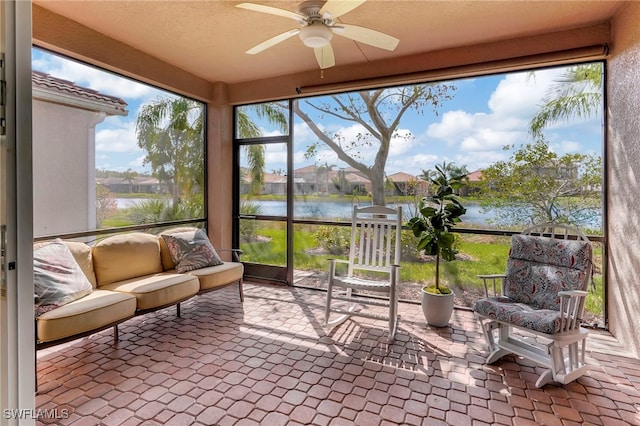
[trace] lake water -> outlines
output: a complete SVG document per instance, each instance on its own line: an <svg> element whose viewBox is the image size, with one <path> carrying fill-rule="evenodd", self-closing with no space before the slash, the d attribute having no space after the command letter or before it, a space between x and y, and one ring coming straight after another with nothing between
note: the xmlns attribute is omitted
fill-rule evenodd
<svg viewBox="0 0 640 426"><path fill-rule="evenodd" d="M294 217L297 219L340 220L350 220L353 208L351 202L321 201L309 201L307 202L294 202ZM482 212L478 204L465 202L465 207L467 210L466 214L462 217L463 222L480 225L487 225L488 220L495 218L495 213L490 212ZM250 203L258 205L260 209L259 214L267 216L286 216L286 202L279 200L254 200ZM148 199L140 198L116 198L118 209L128 208L133 206L137 203L143 202ZM593 214L582 225L587 226L591 228L598 229L601 223L601 216L597 211L593 211ZM401 204L406 219L415 213L415 208L407 204Z"/></svg>
<svg viewBox="0 0 640 426"><path fill-rule="evenodd" d="M118 209L123 209L132 207L139 203L141 203L149 200L149 198L116 198L117 206ZM168 203L171 200L167 200Z"/></svg>
<svg viewBox="0 0 640 426"><path fill-rule="evenodd" d="M349 202L319 201L309 201L307 202L294 202L294 217L297 219L308 219L331 220L339 219L344 220L350 220L352 213L353 205ZM489 211L483 212L478 204L466 202L464 205L467 210L466 214L462 218L463 222L481 225L487 225L487 221L496 217L495 211L493 212ZM285 201L264 200L256 201L254 200L250 202L259 206L259 214L269 216L286 216L286 205ZM600 228L601 218L598 212L594 210L593 213L583 225L593 228ZM407 204L401 204L405 218L407 219L415 213L415 206ZM389 204L392 207L397 206Z"/></svg>

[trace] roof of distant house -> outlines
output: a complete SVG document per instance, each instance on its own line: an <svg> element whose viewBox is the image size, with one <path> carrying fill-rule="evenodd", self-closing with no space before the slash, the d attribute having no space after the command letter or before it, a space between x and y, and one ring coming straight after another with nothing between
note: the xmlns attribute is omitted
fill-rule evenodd
<svg viewBox="0 0 640 426"><path fill-rule="evenodd" d="M120 115L124 116L128 114L127 108L127 102L120 98L100 93L99 91L79 86L70 81L64 80L36 70L32 71L32 84L34 89L33 98L49 101L53 101L83 109L93 110L106 113L110 115Z"/></svg>
<svg viewBox="0 0 640 426"><path fill-rule="evenodd" d="M468 174L467 177L470 182L474 182L479 181L482 179L482 172L481 170L477 170Z"/></svg>
<svg viewBox="0 0 640 426"><path fill-rule="evenodd" d="M396 183L407 182L418 181L419 179L412 175L405 172L398 172L393 174L388 176L388 177L391 181Z"/></svg>

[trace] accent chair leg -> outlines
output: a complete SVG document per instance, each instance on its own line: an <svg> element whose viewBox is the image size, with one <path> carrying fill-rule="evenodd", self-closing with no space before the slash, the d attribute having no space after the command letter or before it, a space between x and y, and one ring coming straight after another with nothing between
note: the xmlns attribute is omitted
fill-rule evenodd
<svg viewBox="0 0 640 426"><path fill-rule="evenodd" d="M119 340L119 332L118 325L114 325L113 328L113 343L116 344Z"/></svg>
<svg viewBox="0 0 640 426"><path fill-rule="evenodd" d="M176 306L176 313L178 318L181 318L181 307L180 303L177 303Z"/></svg>
<svg viewBox="0 0 640 426"><path fill-rule="evenodd" d="M553 381L553 373L552 369L546 369L539 377L536 382L535 385L536 388L540 388Z"/></svg>
<svg viewBox="0 0 640 426"><path fill-rule="evenodd" d="M238 285L239 287L239 291L240 301L243 302L244 302L243 282L243 281L242 277L239 281Z"/></svg>

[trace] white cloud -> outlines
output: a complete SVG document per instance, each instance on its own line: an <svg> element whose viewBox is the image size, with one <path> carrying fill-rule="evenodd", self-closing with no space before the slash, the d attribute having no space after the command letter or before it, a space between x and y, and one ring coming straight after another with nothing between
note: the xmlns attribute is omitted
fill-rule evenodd
<svg viewBox="0 0 640 426"><path fill-rule="evenodd" d="M115 127L109 127L96 130L96 153L113 152L140 152L141 150L137 145L137 140L135 132L135 124L132 122L115 122L111 121L110 125Z"/></svg>
<svg viewBox="0 0 640 426"><path fill-rule="evenodd" d="M550 69L538 71L533 76L527 72L508 74L500 82L488 101L488 105L491 110L493 115L498 118L503 117L516 118L521 119L527 122L535 115L539 108L550 84L553 84L554 80L558 78L561 73L561 69Z"/></svg>
<svg viewBox="0 0 640 426"><path fill-rule="evenodd" d="M552 144L552 148L560 155L570 153L584 153L581 148L580 142L569 140L564 140L560 142Z"/></svg>
<svg viewBox="0 0 640 426"><path fill-rule="evenodd" d="M396 133L392 138L390 145L389 158L392 158L398 156L402 156L413 151L416 142L413 133L408 129L399 129Z"/></svg>
<svg viewBox="0 0 640 426"><path fill-rule="evenodd" d="M144 165L144 163L145 155L141 155L132 160L127 163L127 167L125 168L120 168L125 170L130 168L134 170L139 173L151 173L151 169L150 165Z"/></svg>
<svg viewBox="0 0 640 426"><path fill-rule="evenodd" d="M450 140L455 139L473 130L476 123L484 114L481 113L473 115L461 110L456 110L454 111L449 111L444 114L441 122L430 125L427 130L427 135L433 138L445 140Z"/></svg>
<svg viewBox="0 0 640 426"><path fill-rule="evenodd" d="M282 168L286 169L287 159L287 152L285 144L267 144L265 151L265 160L266 170L269 171L272 169Z"/></svg>
<svg viewBox="0 0 640 426"><path fill-rule="evenodd" d="M401 171L408 173L414 176L421 174L422 170L432 169L435 164L441 162L438 155L432 154L419 153L404 157L399 157L390 160L387 165L387 174L392 174Z"/></svg>
<svg viewBox="0 0 640 426"><path fill-rule="evenodd" d="M539 110L549 89L564 71L562 68L535 71L535 75L526 72L507 74L500 81L486 103L487 111L470 112L459 109L445 112L439 121L430 125L424 133L419 136L421 145L427 147L435 141L445 141L451 152L458 152L453 160L458 164L466 164L471 171L497 161L509 158L502 148L507 145L518 145L532 142L528 129L529 122ZM573 139L560 138L558 134L547 132L547 137L559 152L575 152L584 151L584 146ZM581 119L560 125L566 128L580 123L580 131L584 131L585 122Z"/></svg>
<svg viewBox="0 0 640 426"><path fill-rule="evenodd" d="M462 140L459 146L461 151L472 151L470 152L487 151L501 149L506 145L511 145L526 138L526 133L519 131L502 131L486 128L481 128L472 132Z"/></svg>

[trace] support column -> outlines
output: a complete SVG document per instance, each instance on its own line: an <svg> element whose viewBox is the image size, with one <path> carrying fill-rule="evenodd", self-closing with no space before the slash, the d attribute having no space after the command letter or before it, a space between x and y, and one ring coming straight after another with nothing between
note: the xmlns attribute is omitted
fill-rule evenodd
<svg viewBox="0 0 640 426"><path fill-rule="evenodd" d="M207 202L209 230L209 237L215 247L224 248L230 248L232 243L233 169L233 109L228 100L228 86L223 83L213 83L212 101L208 103L207 123L208 127L207 140L207 166L208 198ZM220 255L227 260L231 260L231 252L221 252Z"/></svg>

